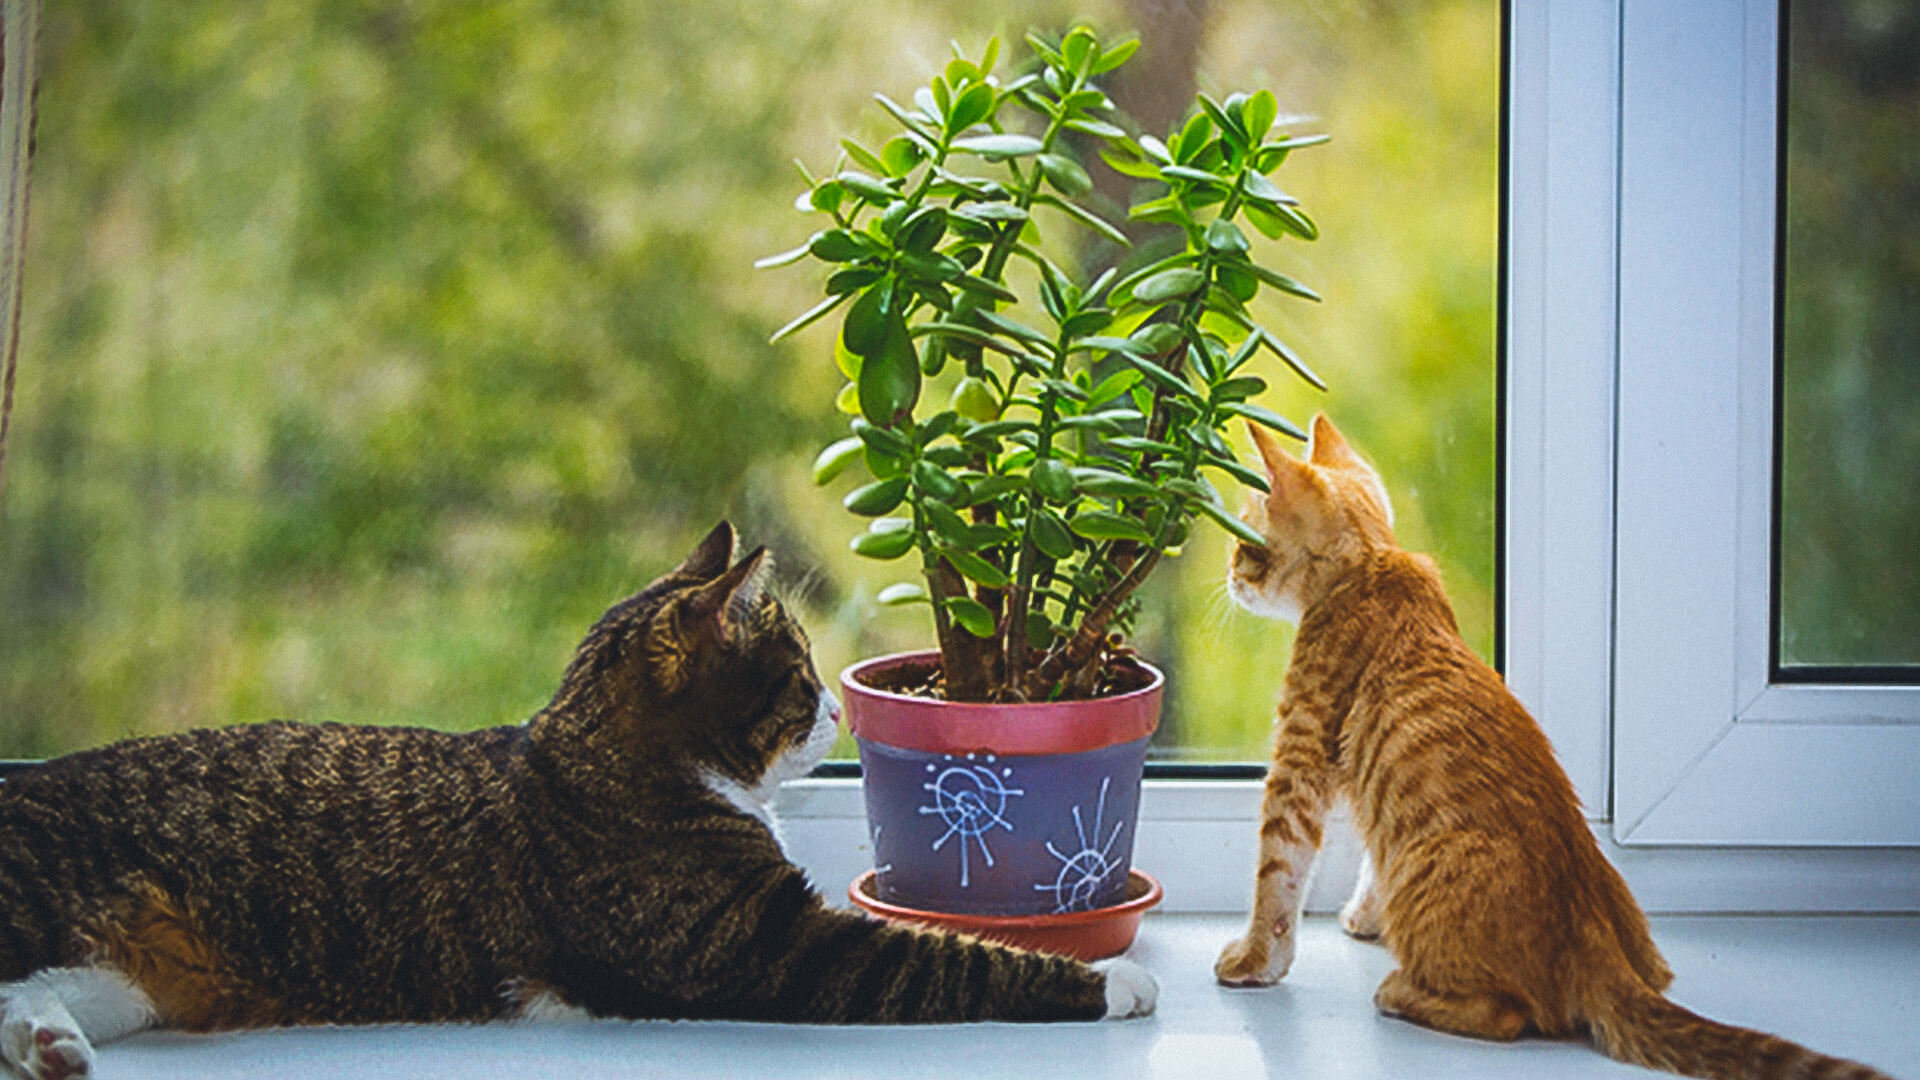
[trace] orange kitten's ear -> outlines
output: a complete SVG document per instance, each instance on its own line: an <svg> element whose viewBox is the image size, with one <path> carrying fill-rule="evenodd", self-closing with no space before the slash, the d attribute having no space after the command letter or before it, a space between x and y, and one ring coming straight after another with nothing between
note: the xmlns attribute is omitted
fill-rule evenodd
<svg viewBox="0 0 1920 1080"><path fill-rule="evenodd" d="M1315 465L1340 468L1365 467L1365 463L1358 456L1324 413L1317 413L1313 418L1309 443L1308 458Z"/></svg>
<svg viewBox="0 0 1920 1080"><path fill-rule="evenodd" d="M698 544L678 568L677 573L703 580L711 580L723 573L731 562L736 544L735 532L729 521L722 519Z"/></svg>
<svg viewBox="0 0 1920 1080"><path fill-rule="evenodd" d="M690 600L688 613L703 632L712 632L718 640L729 640L737 627L759 603L772 579L773 559L765 546L755 549L733 567L698 591Z"/></svg>
<svg viewBox="0 0 1920 1080"><path fill-rule="evenodd" d="M1276 438L1263 427L1251 421L1247 421L1247 427L1263 461L1264 471L1270 480L1298 468L1299 462L1283 448Z"/></svg>
<svg viewBox="0 0 1920 1080"><path fill-rule="evenodd" d="M1324 413L1316 414L1312 423L1308 459L1317 466L1359 473L1378 502L1388 525L1392 525L1394 518L1393 508L1384 484L1376 470L1354 450Z"/></svg>

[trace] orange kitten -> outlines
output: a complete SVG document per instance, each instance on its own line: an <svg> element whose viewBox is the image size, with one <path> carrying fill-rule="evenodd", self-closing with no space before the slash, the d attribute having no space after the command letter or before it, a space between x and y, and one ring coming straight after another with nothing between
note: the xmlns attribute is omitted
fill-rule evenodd
<svg viewBox="0 0 1920 1080"><path fill-rule="evenodd" d="M1259 427L1253 429L1273 490L1251 498L1242 518L1269 541L1265 547L1240 544L1232 555L1229 584L1234 600L1257 614L1300 620L1265 795L1253 915L1247 935L1225 947L1214 969L1223 984L1272 985L1292 963L1303 882L1321 840L1322 817L1335 796L1348 797L1369 855L1358 888L1341 915L1350 934L1383 938L1400 963L1374 995L1381 1011L1451 1032L1506 1041L1528 1032L1557 1037L1586 1032L1606 1054L1623 1061L1703 1077L1884 1077L1870 1068L1824 1056L1780 1038L1705 1020L1660 995L1672 978L1624 881L1603 856L1544 734L1494 672L1463 643L1432 560L1400 550L1391 531L1392 509L1379 478L1323 416L1315 418L1307 461L1295 460Z"/></svg>

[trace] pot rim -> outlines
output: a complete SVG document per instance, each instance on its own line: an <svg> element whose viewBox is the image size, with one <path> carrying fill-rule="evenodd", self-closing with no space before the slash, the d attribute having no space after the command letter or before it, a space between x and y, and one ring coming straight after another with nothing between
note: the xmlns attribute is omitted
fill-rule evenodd
<svg viewBox="0 0 1920 1080"><path fill-rule="evenodd" d="M907 749L940 753L992 752L997 754L1034 755L1086 751L1147 738L1157 729L1165 676L1156 666L1136 658L1132 661L1150 676L1146 686L1108 697L1048 702L1002 703L956 702L915 696L872 687L858 680L860 675L912 662L938 661L940 654L934 650L916 650L867 659L848 666L839 674L848 729L855 737Z"/></svg>

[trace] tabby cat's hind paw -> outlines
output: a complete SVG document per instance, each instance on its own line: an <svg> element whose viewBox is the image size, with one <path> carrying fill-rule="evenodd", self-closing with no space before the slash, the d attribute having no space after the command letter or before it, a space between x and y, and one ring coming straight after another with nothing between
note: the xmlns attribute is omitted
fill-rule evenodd
<svg viewBox="0 0 1920 1080"><path fill-rule="evenodd" d="M1372 892L1350 898L1340 911L1340 923L1343 930L1350 936L1360 940L1376 940L1382 935L1382 915L1378 901Z"/></svg>
<svg viewBox="0 0 1920 1080"><path fill-rule="evenodd" d="M0 1056L32 1080L82 1080L92 1074L93 1050L81 1033L67 1025L34 1016L27 1010L12 1008L11 1003L0 1026Z"/></svg>
<svg viewBox="0 0 1920 1080"><path fill-rule="evenodd" d="M1105 977L1105 992L1107 1007L1106 1019L1125 1019L1150 1015L1154 1011L1158 990L1156 979L1142 966L1125 958L1115 958L1092 964L1093 969Z"/></svg>

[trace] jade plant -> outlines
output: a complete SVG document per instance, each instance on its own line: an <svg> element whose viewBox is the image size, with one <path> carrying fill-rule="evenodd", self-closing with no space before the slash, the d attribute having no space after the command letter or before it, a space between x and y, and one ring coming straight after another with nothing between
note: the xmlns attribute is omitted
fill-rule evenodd
<svg viewBox="0 0 1920 1080"><path fill-rule="evenodd" d="M919 556L919 579L882 590L881 603L930 603L942 660L934 691L952 700L1013 702L1094 696L1108 691L1138 589L1164 557L1180 548L1197 514L1253 544L1261 541L1223 503L1211 473L1264 489L1263 475L1239 462L1222 432L1242 420L1304 439L1296 424L1252 401L1267 385L1244 367L1263 348L1316 388L1322 381L1247 309L1261 288L1318 301L1308 286L1261 263L1241 223L1270 238L1316 239L1317 226L1269 177L1294 151L1326 140L1276 129L1277 103L1270 91L1197 98L1197 109L1165 139L1130 131L1097 81L1125 63L1139 42L1104 44L1082 27L1053 42L1030 34L1031 71L1003 82L996 74L997 39L974 61L961 52L905 105L874 95L901 131L874 151L849 138L831 175L810 174L797 206L831 220L804 245L758 264L778 267L810 257L830 265L825 299L774 333L775 341L840 310L836 360L848 380L838 399L852 430L815 459L814 480L825 485L858 461L871 476L843 498L847 510L871 520L851 548L876 560ZM1140 189L1128 219L1177 226L1180 246L1124 273L1112 266L1086 280L1041 235L1060 224L1088 230L1126 252L1128 235L1084 203L1094 185L1069 144L1089 145ZM922 402L923 388L952 367L953 390L944 408Z"/></svg>

